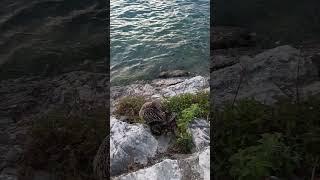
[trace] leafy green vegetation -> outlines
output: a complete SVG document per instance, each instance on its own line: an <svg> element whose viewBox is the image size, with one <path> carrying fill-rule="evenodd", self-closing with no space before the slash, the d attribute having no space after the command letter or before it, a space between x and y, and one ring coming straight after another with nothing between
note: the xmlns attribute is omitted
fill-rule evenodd
<svg viewBox="0 0 320 180"><path fill-rule="evenodd" d="M117 105L115 110L114 113L117 117L124 116L126 117L129 123L141 123L142 121L139 116L139 112L142 106L146 101L143 96L129 96L122 98Z"/></svg>
<svg viewBox="0 0 320 180"><path fill-rule="evenodd" d="M201 114L199 116L206 119L209 113L210 108L209 101L209 92L202 91L195 94L188 93L175 96L169 98L164 102L167 109L168 109L172 112L177 113L179 118L181 117L183 110L184 110L191 107L192 105L197 104L201 110Z"/></svg>
<svg viewBox="0 0 320 180"><path fill-rule="evenodd" d="M180 147L182 152L190 152L192 147L192 142L190 133L187 131L189 123L195 118L201 117L201 116L203 113L203 111L198 104L193 104L188 108L187 108L182 111L181 116L177 121L178 129L179 134L177 140L178 147Z"/></svg>
<svg viewBox="0 0 320 180"><path fill-rule="evenodd" d="M214 155L215 159L215 163L214 170L216 179L257 179L272 175L285 179L290 179L294 175L303 178L310 179L311 174L319 175L318 162L320 151L319 140L320 142L320 98L316 96L300 102L293 102L287 99L281 99L277 104L270 106L249 99L240 101L234 105L226 105L223 110L218 110L214 112L215 116L215 131L214 135L215 149Z"/></svg>
<svg viewBox="0 0 320 180"><path fill-rule="evenodd" d="M192 146L191 134L187 131L189 123L196 118L203 118L207 119L209 114L209 92L200 92L195 94L183 94L176 96L170 98L165 101L165 105L172 113L177 113L177 117L178 135L176 143L176 147L180 152L187 153L191 152Z"/></svg>
<svg viewBox="0 0 320 180"><path fill-rule="evenodd" d="M94 109L83 112L77 111L77 114L69 114L65 107L53 110L46 114L45 116L35 119L29 135L26 150L23 158L20 164L20 168L19 173L22 179L32 177L34 171L39 170L45 170L55 175L61 179L94 179L92 163L98 149L102 141L106 135L106 121L105 117L106 111L104 107L95 107Z"/></svg>
<svg viewBox="0 0 320 180"><path fill-rule="evenodd" d="M280 170L279 174L280 173L289 173L285 175L290 175L293 171L297 164L299 158L296 154L292 153L290 147L286 146L283 141L281 134L277 133L272 134L263 134L257 145L250 146L244 149L240 149L237 153L231 156L230 161L232 165L230 172L231 175L241 180L250 180L261 179L273 175L272 173ZM282 172L280 171L285 170Z"/></svg>

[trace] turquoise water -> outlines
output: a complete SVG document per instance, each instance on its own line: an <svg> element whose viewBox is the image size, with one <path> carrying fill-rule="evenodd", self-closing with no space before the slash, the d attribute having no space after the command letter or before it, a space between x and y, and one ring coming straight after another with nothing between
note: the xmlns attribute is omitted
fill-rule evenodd
<svg viewBox="0 0 320 180"><path fill-rule="evenodd" d="M111 69L111 82L131 82L135 80L146 79L152 79L156 77L160 71L175 69L183 69L198 74L209 74L209 57L210 53L209 49L210 11L209 0L111 0L110 7Z"/></svg>

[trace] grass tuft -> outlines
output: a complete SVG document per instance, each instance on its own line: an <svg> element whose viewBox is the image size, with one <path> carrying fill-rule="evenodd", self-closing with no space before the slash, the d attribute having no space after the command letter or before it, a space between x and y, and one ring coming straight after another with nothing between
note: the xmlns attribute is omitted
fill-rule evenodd
<svg viewBox="0 0 320 180"><path fill-rule="evenodd" d="M128 122L131 123L141 123L143 122L139 116L139 112L142 106L146 101L143 96L128 96L123 98L122 98L117 105L115 110L114 113L118 118L122 116L125 116Z"/></svg>

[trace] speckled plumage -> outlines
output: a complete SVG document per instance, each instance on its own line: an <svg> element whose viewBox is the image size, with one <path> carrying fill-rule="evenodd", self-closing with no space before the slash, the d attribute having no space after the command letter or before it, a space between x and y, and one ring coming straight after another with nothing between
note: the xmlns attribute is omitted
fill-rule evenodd
<svg viewBox="0 0 320 180"><path fill-rule="evenodd" d="M156 135L159 135L169 130L170 131L174 130L175 126L175 120L173 116L164 108L161 102L162 101L155 100L157 101L148 102L143 105L140 110L139 114L140 118L144 120L146 124L150 126L151 132Z"/></svg>

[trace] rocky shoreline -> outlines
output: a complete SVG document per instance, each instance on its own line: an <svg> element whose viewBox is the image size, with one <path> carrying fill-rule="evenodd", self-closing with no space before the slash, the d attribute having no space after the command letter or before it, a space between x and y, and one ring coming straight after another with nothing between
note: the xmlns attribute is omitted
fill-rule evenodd
<svg viewBox="0 0 320 180"><path fill-rule="evenodd" d="M115 104L123 97L128 96L142 96L149 100L160 99L186 93L194 93L203 90L209 91L209 77L195 76L193 77L176 77L164 79L156 79L149 83L143 82L132 83L132 84L125 86L112 86L110 89L111 113L114 109Z"/></svg>
<svg viewBox="0 0 320 180"><path fill-rule="evenodd" d="M306 98L311 95L320 95L319 57L319 53L296 49L288 44L265 50L261 52L250 52L246 55L235 57L230 57L223 53L213 57L214 60L211 66L210 90L213 95L211 100L214 104L216 108L220 108L227 102L237 101L243 99L252 98L262 103L268 104L272 104L285 97L293 100ZM112 91L111 96L115 101L123 95L141 95L153 99L177 95L177 94L197 90L209 88L207 85L202 88L198 88L202 78L197 76L190 79L187 78L183 81L182 79L156 80L149 84L132 84L124 88L118 87L111 87ZM150 167L133 172L125 175L121 175L116 178L123 179L131 178L135 179L143 177L149 178L146 173L158 175L162 173L156 169L163 164L170 164L169 168L174 168L176 161L165 160ZM172 173L172 177L179 176ZM192 80L193 83L185 83ZM183 179L184 175L179 178L176 179ZM169 90L175 90L174 92Z"/></svg>
<svg viewBox="0 0 320 180"><path fill-rule="evenodd" d="M303 44L299 47L287 45L281 45L268 49L258 48L254 39L255 34L244 31L235 35L227 34L225 38L217 39L215 46L219 48L214 52L210 69L210 78L201 76L187 77L181 76L158 79L148 82L136 82L126 86L117 86L109 87L109 77L104 73L95 73L83 71L75 71L66 73L53 77L46 77L34 76L0 81L0 179L18 179L18 164L23 154L29 129L32 125L35 117L43 115L53 108L66 105L70 107L70 112L74 111L72 107L76 98L81 105L93 108L101 106L112 113L119 100L126 96L142 96L149 100L160 99L174 96L185 93L193 93L210 89L212 101L217 109L222 106L226 101L233 102L241 99L252 98L263 103L270 104L277 102L278 98L286 97L294 100L312 95L320 95L320 48L315 44ZM111 166L113 179L155 179L159 177L165 177L173 179L209 179L210 159L209 145L210 141L210 123L203 119L196 119L189 125L189 130L192 135L192 141L195 146L192 154L182 155L166 153L168 146L173 138L169 136L156 137L151 134L149 128L142 124L129 124L110 115ZM54 176L48 172L38 170L33 174L36 179ZM166 72L160 77L169 77ZM133 167L124 166L129 164ZM178 74L188 74L179 72Z"/></svg>
<svg viewBox="0 0 320 180"><path fill-rule="evenodd" d="M192 136L194 147L193 154L187 154L181 155L168 152L168 147L174 142L174 137L169 135L164 135L157 137L151 134L148 126L139 123L131 124L121 121L112 116L110 121L111 125L110 140L110 175L115 179L128 179L132 180L137 179L188 179L210 179L209 175L210 167L210 152L209 148L210 140L210 125L207 120L199 119L195 119L190 125L189 130ZM209 83L208 78L199 76L193 77L177 77L165 79L156 79L149 83L140 82L125 86L117 86L111 87L111 114L113 111L120 98L127 96L142 96L149 100L161 99L187 93L196 93L200 91L209 91ZM130 171L128 164L139 168Z"/></svg>

